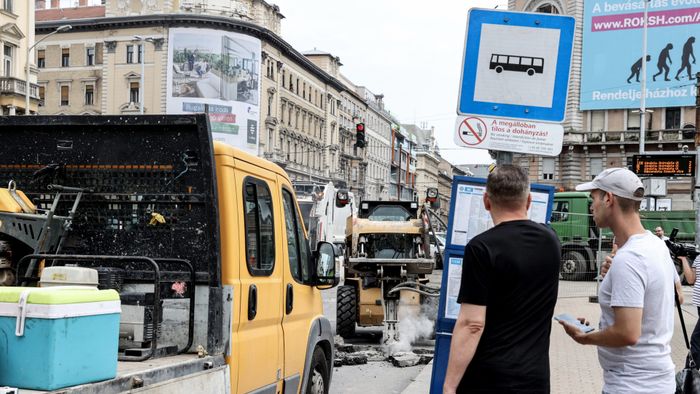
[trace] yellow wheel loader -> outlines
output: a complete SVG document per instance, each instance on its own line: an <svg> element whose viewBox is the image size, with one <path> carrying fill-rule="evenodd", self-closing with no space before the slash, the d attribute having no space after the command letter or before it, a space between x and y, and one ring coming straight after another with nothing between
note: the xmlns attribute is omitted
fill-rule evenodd
<svg viewBox="0 0 700 394"><path fill-rule="evenodd" d="M398 340L399 309L413 309L416 314L428 297L437 295L437 289L427 286L427 276L435 268L435 256L431 255L429 232L430 228L429 212L423 208L419 214L419 204L414 201L364 201L360 203L357 218L349 217L347 222L344 267L344 284L338 287L337 298L337 334L347 338L354 335L356 327L383 326L383 343L387 345Z"/></svg>

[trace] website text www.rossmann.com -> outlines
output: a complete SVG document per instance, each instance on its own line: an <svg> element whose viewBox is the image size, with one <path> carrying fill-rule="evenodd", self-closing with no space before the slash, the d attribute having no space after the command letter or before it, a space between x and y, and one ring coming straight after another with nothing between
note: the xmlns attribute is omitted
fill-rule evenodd
<svg viewBox="0 0 700 394"><path fill-rule="evenodd" d="M637 101L641 99L641 91L634 89L619 90L610 92L593 91L591 97L591 101L603 101L622 100ZM695 94L696 89L695 86L689 86L688 89L674 89L670 88L660 89L647 89L646 94L646 99L678 98L683 97L695 97L696 93Z"/></svg>
<svg viewBox="0 0 700 394"><path fill-rule="evenodd" d="M691 8L689 9L680 9L650 12L648 15L648 27L660 27L700 23L700 8ZM591 19L591 32L603 31L631 29L643 28L644 24L644 18L643 13L632 13L630 14L620 14L614 15L596 16Z"/></svg>

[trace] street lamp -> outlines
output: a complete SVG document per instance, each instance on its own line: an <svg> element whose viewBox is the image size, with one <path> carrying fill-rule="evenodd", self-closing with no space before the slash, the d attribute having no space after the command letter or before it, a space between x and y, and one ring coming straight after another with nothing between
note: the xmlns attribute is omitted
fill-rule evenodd
<svg viewBox="0 0 700 394"><path fill-rule="evenodd" d="M33 44L32 46L28 46L26 54L26 77L25 84L26 82L25 91L25 115L30 115L29 105L30 99L30 54L32 49L37 45L49 37L53 35L58 33L67 31L72 29L72 25L61 25L52 32L48 34L38 41ZM29 34L28 39L29 41Z"/></svg>
<svg viewBox="0 0 700 394"><path fill-rule="evenodd" d="M648 53L647 42L648 4L649 0L644 0L643 26L642 61L642 66L641 70L642 74L641 83L640 112L640 126L639 149L640 154L645 154L646 122L646 87L647 69L646 65L647 61L647 51Z"/></svg>
<svg viewBox="0 0 700 394"><path fill-rule="evenodd" d="M140 114L144 115L144 109L145 99L144 95L145 73L145 41L153 42L153 37L143 37L136 34L133 39L140 42L139 47L140 51L136 52L140 54L141 72L139 88L139 98Z"/></svg>

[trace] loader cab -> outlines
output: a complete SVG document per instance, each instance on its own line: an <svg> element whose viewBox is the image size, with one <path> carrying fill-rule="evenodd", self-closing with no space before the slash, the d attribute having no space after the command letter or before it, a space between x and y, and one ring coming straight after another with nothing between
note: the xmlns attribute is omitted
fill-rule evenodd
<svg viewBox="0 0 700 394"><path fill-rule="evenodd" d="M219 198L223 286L232 286L234 297L231 332L231 351L227 359L231 368L232 392L244 393L256 391L285 392L304 392L312 381L321 382L328 387L332 373L333 343L330 324L323 314L321 295L319 289L333 287L337 282L335 275L335 255L331 244L321 242L312 253L303 222L304 214L298 205L293 187L285 172L279 167L267 161L222 144L215 144L215 159Z"/></svg>
<svg viewBox="0 0 700 394"><path fill-rule="evenodd" d="M413 201L363 201L360 206L358 217L364 219L368 219L372 221L381 221L396 222L407 221L417 218L418 208L418 203Z"/></svg>

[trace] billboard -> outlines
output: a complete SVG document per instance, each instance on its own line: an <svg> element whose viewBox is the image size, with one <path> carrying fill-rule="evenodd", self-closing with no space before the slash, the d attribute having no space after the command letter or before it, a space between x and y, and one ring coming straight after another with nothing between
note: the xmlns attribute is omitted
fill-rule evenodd
<svg viewBox="0 0 700 394"><path fill-rule="evenodd" d="M635 108L640 108L641 90L640 78L641 74L644 15L644 0L585 0L584 5L582 72L580 103L581 110ZM653 0L648 2L648 31L646 103L646 107L694 106L696 92L694 76L700 69L700 62L696 62L696 37L700 37L700 0Z"/></svg>
<svg viewBox="0 0 700 394"><path fill-rule="evenodd" d="M173 28L169 33L166 113L208 113L212 128L213 139L222 141L253 154L258 155L258 145L261 84L260 78L261 40L246 35L210 29L186 28Z"/></svg>

